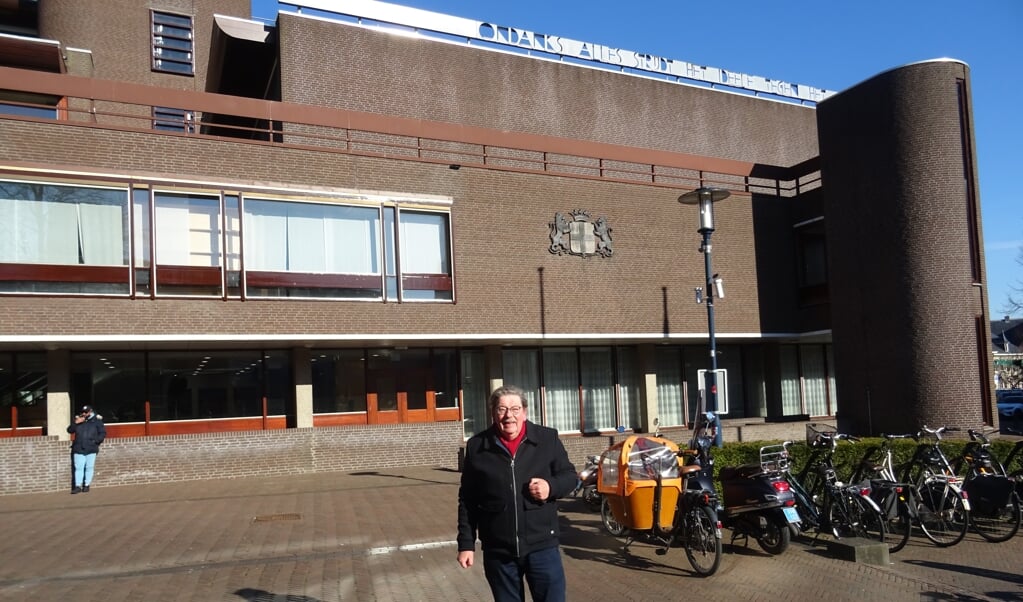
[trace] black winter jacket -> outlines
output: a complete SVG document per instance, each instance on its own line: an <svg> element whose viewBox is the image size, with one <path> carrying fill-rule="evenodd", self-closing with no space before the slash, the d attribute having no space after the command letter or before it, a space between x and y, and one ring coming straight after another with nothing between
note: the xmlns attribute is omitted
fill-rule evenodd
<svg viewBox="0 0 1023 602"><path fill-rule="evenodd" d="M72 423L67 429L67 432L74 434L74 439L72 445L72 452L76 454L89 454L98 453L100 444L105 440L106 433L104 424L98 415L94 414L85 421L79 424Z"/></svg>
<svg viewBox="0 0 1023 602"><path fill-rule="evenodd" d="M526 435L519 445L514 460L497 439L497 430L493 427L468 439L459 490L457 543L459 551L474 550L477 536L484 551L510 558L523 557L533 551L557 546L559 531L556 499L568 494L576 487L577 475L556 430L526 421ZM534 477L545 479L550 485L550 495L545 502L537 502L528 493L528 483Z"/></svg>

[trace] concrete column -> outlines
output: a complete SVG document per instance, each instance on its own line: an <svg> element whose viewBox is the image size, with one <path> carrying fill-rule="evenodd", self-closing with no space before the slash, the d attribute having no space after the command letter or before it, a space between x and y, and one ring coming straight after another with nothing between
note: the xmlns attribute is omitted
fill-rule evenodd
<svg viewBox="0 0 1023 602"><path fill-rule="evenodd" d="M66 430L71 421L72 411L70 393L70 351L63 349L47 351L47 424L45 434L51 436L56 435L59 440L70 440L70 435Z"/></svg>
<svg viewBox="0 0 1023 602"><path fill-rule="evenodd" d="M659 418L657 388L656 363L655 346L650 344L642 344L638 349L641 390L641 396L643 409L641 421L643 432L653 433L657 430L654 424L655 419Z"/></svg>
<svg viewBox="0 0 1023 602"><path fill-rule="evenodd" d="M296 348L291 350L292 370L295 386L294 428L313 428L313 397L311 367L311 353L309 349L303 348Z"/></svg>

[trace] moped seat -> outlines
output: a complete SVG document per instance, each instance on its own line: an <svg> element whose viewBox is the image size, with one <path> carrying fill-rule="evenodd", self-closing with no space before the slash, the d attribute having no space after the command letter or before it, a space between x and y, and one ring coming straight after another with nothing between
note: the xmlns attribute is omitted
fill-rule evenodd
<svg viewBox="0 0 1023 602"><path fill-rule="evenodd" d="M745 465L724 467L720 471L719 476L721 480L726 480L748 478L758 475L763 472L760 464L750 463Z"/></svg>

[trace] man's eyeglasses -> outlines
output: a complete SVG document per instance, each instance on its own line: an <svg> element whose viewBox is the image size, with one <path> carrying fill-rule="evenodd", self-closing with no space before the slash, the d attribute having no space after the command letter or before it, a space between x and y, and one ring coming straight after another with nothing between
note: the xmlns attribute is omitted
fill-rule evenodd
<svg viewBox="0 0 1023 602"><path fill-rule="evenodd" d="M523 412L524 408L520 406L508 407L499 406L495 408L495 411L498 415L503 416L507 415L518 416Z"/></svg>

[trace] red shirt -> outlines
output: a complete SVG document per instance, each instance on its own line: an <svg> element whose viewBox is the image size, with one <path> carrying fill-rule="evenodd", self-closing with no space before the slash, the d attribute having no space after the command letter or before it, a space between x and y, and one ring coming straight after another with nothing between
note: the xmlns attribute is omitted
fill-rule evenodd
<svg viewBox="0 0 1023 602"><path fill-rule="evenodd" d="M518 446L524 438L526 431L526 424L524 421L519 433L515 438L510 440L505 438L499 434L500 441L508 450L514 459Z"/></svg>

